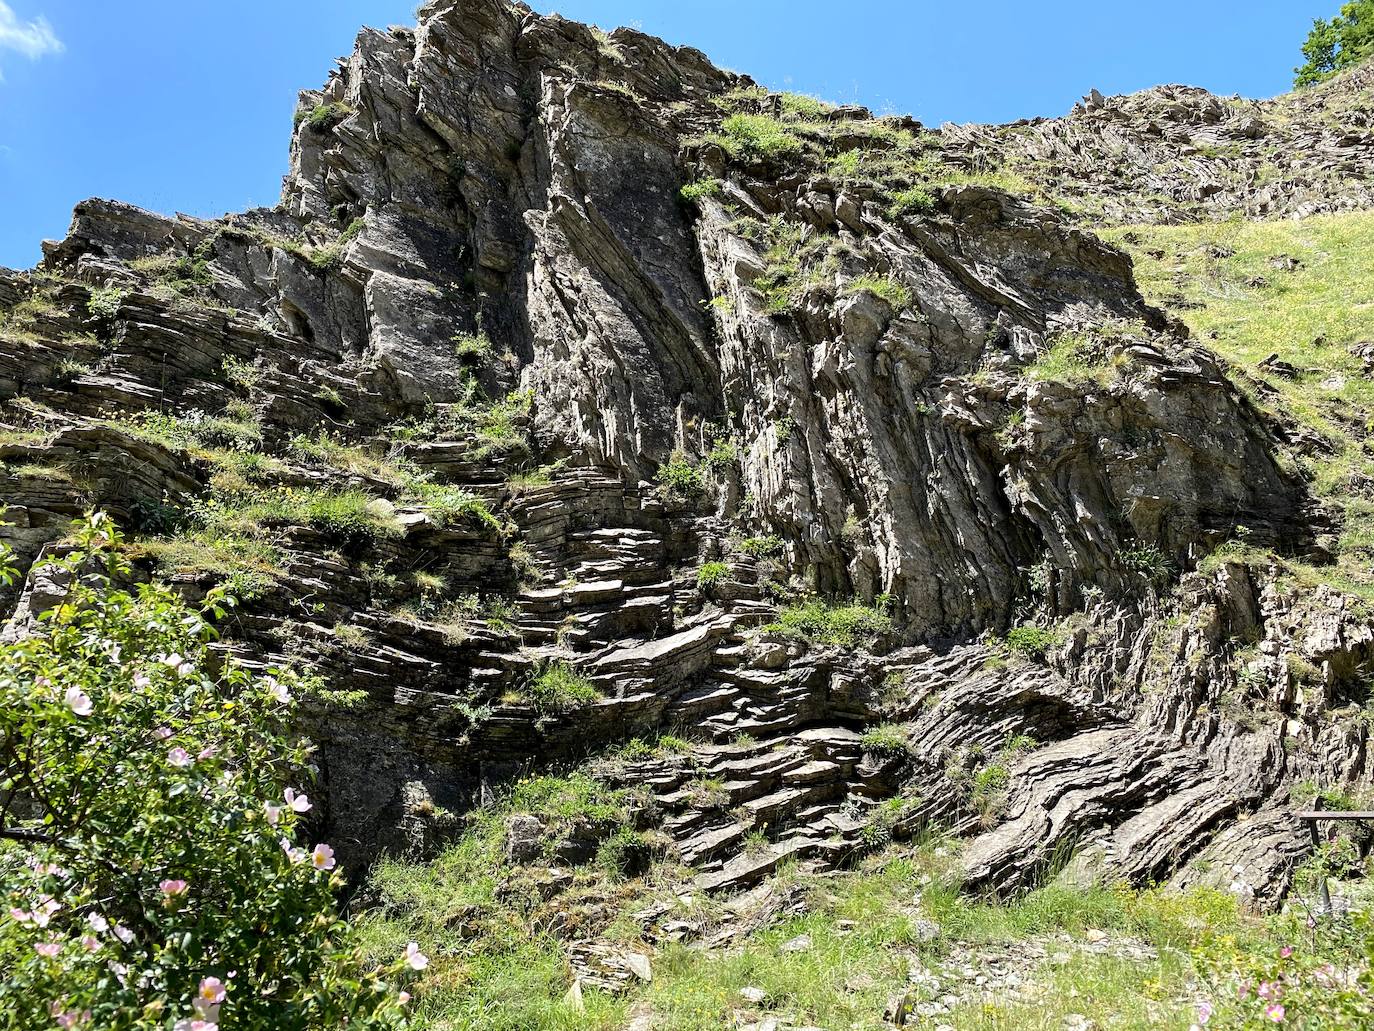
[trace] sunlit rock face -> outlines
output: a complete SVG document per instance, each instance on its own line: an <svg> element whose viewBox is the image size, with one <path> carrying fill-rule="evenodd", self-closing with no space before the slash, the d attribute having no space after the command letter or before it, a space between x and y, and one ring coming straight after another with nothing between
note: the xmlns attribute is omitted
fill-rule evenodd
<svg viewBox="0 0 1374 1031"><path fill-rule="evenodd" d="M1084 842L1082 865L1141 883L1238 867L1264 897L1281 896L1306 833L1286 817L1292 783L1365 778L1365 736L1333 716L1372 655L1369 622L1333 592L1293 593L1262 568L1208 558L1243 528L1248 545L1321 559L1313 541L1325 518L1279 453L1273 431L1206 348L1140 298L1128 259L1060 211L966 178L906 190L849 172L843 156L925 147L954 163L974 151L1059 162L1082 183L1106 173L1067 159L1160 118L1193 134L1264 140L1266 115L1187 91L1102 100L1056 124L927 134L914 121L819 105L799 113L697 53L624 29L609 35L498 0L426 4L416 29L367 30L323 89L302 94L280 206L206 222L89 200L34 273L0 273L0 305L42 295L0 338L6 469L61 465L69 479L6 473L7 537L27 563L87 504L108 507L149 545L134 556L140 575L170 575L190 593L249 569L253 581L224 645L258 661L310 664L339 692L312 710L331 831L345 858L427 847L510 777L658 730L674 730L692 749L605 774L644 788L644 813L713 891L749 884L788 857L829 866L934 822L967 836L970 879L1005 890L1032 883L1055 857ZM880 615L852 642L771 628L778 611L808 593ZM1314 170L1301 189L1256 206L1258 212L1361 200ZM731 114L776 121L791 142L769 149L720 131ZM594 696L541 701L531 685L569 670ZM359 497L350 523L281 497ZM1007 787L990 801L968 785L995 763ZM1042 627L1043 648L998 645L1010 628ZM865 731L899 724L905 748L874 750ZM20 599L22 619L52 593L32 583ZM767 827L767 852L743 849L752 826ZM1260 646L1248 667L1236 663L1237 641Z"/></svg>

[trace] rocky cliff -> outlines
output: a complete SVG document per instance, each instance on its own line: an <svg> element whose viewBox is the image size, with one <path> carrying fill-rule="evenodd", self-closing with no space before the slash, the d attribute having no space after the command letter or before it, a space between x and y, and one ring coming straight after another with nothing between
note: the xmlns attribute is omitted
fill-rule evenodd
<svg viewBox="0 0 1374 1031"><path fill-rule="evenodd" d="M321 90L302 93L280 205L206 222L89 200L37 270L0 273L5 536L26 560L60 543L71 514L100 505L137 531L136 569L197 591L229 578L242 598L224 645L258 661L305 663L322 676L312 716L333 839L355 862L385 849L423 851L504 784L530 770L575 764L613 744L670 732L674 745L595 769L643 792L637 823L658 829L707 890L747 886L787 859L839 867L881 843L939 825L965 838L968 882L1008 890L1033 883L1062 860L1132 882L1241 880L1267 899L1281 897L1309 840L1291 814L1295 784L1368 786L1363 688L1374 660L1374 620L1357 598L1291 575L1290 562L1321 570L1342 514L1316 499L1287 451L1285 430L1180 323L1142 300L1127 255L1089 232L1097 210L1116 221L1346 209L1370 202L1368 85L1350 77L1298 100L1249 105L1171 86L1132 98L1094 98L1067 119L1000 128L943 128L769 92L688 50L624 29L608 34L502 0L434 0L413 29L367 30ZM572 834L553 844L565 858L595 850L596 836ZM43 605L46 585L29 583L17 618ZM540 827L511 830L515 862ZM1359 117L1339 131L1322 114L1334 106Z"/></svg>

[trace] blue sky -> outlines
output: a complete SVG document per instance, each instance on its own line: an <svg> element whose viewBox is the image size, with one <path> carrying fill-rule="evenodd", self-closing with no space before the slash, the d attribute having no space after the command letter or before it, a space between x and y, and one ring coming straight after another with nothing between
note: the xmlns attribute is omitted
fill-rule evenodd
<svg viewBox="0 0 1374 1031"><path fill-rule="evenodd" d="M0 266L27 267L39 259L39 240L64 236L73 204L89 195L117 198L159 211L209 216L275 202L286 163L295 92L322 84L335 57L348 53L359 26L414 22L411 0L0 0ZM721 65L749 73L764 84L911 114L925 121L998 121L1063 113L1092 86L1112 95L1170 81L1202 85L1220 93L1265 96L1286 90L1312 18L1334 14L1341 0L1151 0L1119 3L1088 0L678 0L537 0L535 8L603 25L631 24L676 43L698 46Z"/></svg>

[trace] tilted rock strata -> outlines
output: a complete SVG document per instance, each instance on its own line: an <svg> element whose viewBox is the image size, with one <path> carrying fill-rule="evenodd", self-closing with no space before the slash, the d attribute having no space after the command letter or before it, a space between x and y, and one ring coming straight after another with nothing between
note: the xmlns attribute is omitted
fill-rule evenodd
<svg viewBox="0 0 1374 1031"><path fill-rule="evenodd" d="M388 534L361 541L286 520L271 526L282 567L228 627L230 646L258 661L306 661L360 702L315 714L333 839L348 858L429 846L512 776L666 728L692 738L692 753L601 768L604 777L647 790L643 815L713 891L748 886L790 857L828 867L933 823L973 836L966 857L971 880L1006 890L1031 884L1077 845L1085 867L1142 882L1241 865L1258 893L1281 895L1306 839L1287 814L1295 782L1367 783L1365 725L1347 711L1349 690L1371 662L1369 619L1334 593L1286 594L1276 573L1223 564L1161 598L1159 571L1191 569L1245 526L1251 544L1310 554L1314 513L1302 483L1276 460L1272 433L1214 359L1139 297L1127 258L1052 211L978 185L943 189L929 212L902 216L805 162L738 159L700 136L720 123L719 99L751 83L635 31L609 35L495 0L427 4L417 30L367 31L323 90L303 94L281 206L206 223L90 200L36 273L0 273L0 302L15 309L36 291L46 300L0 338L9 540L28 563L85 504L101 504L152 538L220 488L214 459L130 428L134 413L252 412L260 436L233 446L274 459L262 490L362 489L387 504ZM897 629L875 654L811 648L770 631L779 581L792 575L829 598L888 599ZM291 440L320 430L392 453L499 512L504 527L443 519L381 474L304 463ZM827 260L779 313L761 286L772 260L750 224L772 225L824 246ZM469 405L476 393L511 398L513 450L493 451L457 429L420 439L397 428ZM512 606L510 619L455 628L416 607L415 575ZM550 661L576 666L601 700L550 713L521 692ZM1045 661L1010 660L987 637L1037 617L1066 634ZM1077 334L1098 341L1098 370L1069 380L1036 373L1058 340ZM649 482L672 460L697 466L701 496L680 498ZM906 748L874 749L864 730L900 724ZM689 206L678 195L684 183L715 178L720 189ZM728 560L724 582L701 588L698 567ZM746 554L740 539L770 536L780 554ZM1013 129L968 139L992 154ZM520 484L510 474L557 463L542 480ZM596 844L572 837L562 846L571 860ZM177 579L194 592L211 576L186 570ZM477 341L472 358L455 358L455 338ZM745 847L761 827L769 847Z"/></svg>

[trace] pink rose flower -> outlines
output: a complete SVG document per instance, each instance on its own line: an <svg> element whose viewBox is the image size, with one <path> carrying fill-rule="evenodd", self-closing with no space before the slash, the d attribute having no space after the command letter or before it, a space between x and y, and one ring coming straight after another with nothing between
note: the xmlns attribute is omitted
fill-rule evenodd
<svg viewBox="0 0 1374 1031"><path fill-rule="evenodd" d="M163 726L157 729L153 732L154 738L160 741L165 741L173 736L173 732L171 728Z"/></svg>
<svg viewBox="0 0 1374 1031"><path fill-rule="evenodd" d="M1265 1017L1272 1022L1276 1023L1280 1023L1284 1021L1286 1013L1285 1007L1281 1003L1276 1003L1269 1006L1265 1009Z"/></svg>
<svg viewBox="0 0 1374 1031"><path fill-rule="evenodd" d="M297 794L294 788L289 787L285 789L284 796L285 801L292 810L297 813L303 813L307 812L313 807L307 795L303 794Z"/></svg>
<svg viewBox="0 0 1374 1031"><path fill-rule="evenodd" d="M74 686L67 689L65 696L65 702L74 714L82 717L90 715L93 710L92 700L81 690Z"/></svg>
<svg viewBox="0 0 1374 1031"><path fill-rule="evenodd" d="M50 958L54 958L59 955L62 947L60 942L47 942L34 945L35 950L39 955Z"/></svg>
<svg viewBox="0 0 1374 1031"><path fill-rule="evenodd" d="M163 894L170 898L185 894L188 889L188 883L182 879L165 879L160 882L159 887Z"/></svg>
<svg viewBox="0 0 1374 1031"><path fill-rule="evenodd" d="M226 996L226 989L222 980L217 977L206 977L201 980L198 991L198 998L208 1003L215 1004L222 1003Z"/></svg>
<svg viewBox="0 0 1374 1031"><path fill-rule="evenodd" d="M407 946L404 955L404 960L407 966L414 970L419 971L426 969L430 962L428 957L421 952L417 942L411 941Z"/></svg>
<svg viewBox="0 0 1374 1031"><path fill-rule="evenodd" d="M321 843L316 845L311 855L311 862L316 870L326 871L331 870L337 865L334 856L334 850L327 844Z"/></svg>

